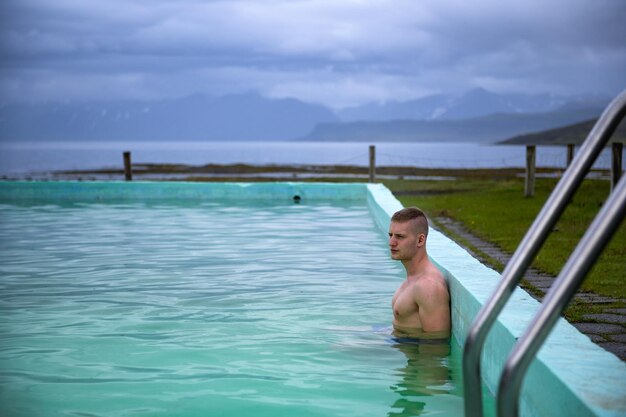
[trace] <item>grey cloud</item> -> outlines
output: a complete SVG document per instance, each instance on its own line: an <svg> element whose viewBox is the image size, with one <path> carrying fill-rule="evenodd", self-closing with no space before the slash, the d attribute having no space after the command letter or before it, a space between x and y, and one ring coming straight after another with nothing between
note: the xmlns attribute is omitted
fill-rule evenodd
<svg viewBox="0 0 626 417"><path fill-rule="evenodd" d="M409 99L436 92L452 92L480 86L501 91L550 91L564 93L597 91L614 94L626 86L625 3L621 0L495 1L348 1L236 1L92 0L88 2L76 0L23 0L0 4L0 98L4 100L131 98L153 98L179 96L197 92L216 94L254 90L276 97L290 96L338 107L376 100Z"/></svg>

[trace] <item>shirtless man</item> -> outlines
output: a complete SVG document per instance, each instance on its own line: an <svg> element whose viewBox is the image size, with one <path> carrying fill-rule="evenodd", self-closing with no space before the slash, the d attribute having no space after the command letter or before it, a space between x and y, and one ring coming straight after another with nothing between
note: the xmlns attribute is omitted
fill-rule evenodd
<svg viewBox="0 0 626 417"><path fill-rule="evenodd" d="M428 222L423 212L417 208L411 207L396 212L392 217L389 232L389 245L392 259L401 261L407 272L407 278L398 289L392 299L394 336L399 337L437 339L449 338L450 332L450 298L447 284L442 274L433 263L429 260L426 249L426 241L428 233Z"/></svg>

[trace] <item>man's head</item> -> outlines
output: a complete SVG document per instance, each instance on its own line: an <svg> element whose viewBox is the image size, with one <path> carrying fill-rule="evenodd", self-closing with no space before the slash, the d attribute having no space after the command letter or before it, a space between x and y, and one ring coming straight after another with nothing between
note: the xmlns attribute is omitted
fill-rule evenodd
<svg viewBox="0 0 626 417"><path fill-rule="evenodd" d="M410 260L420 252L425 252L425 248L426 238L428 234L428 222L426 216L420 209L413 207L409 207L398 211L392 216L389 233L389 243L392 259L401 260Z"/></svg>
<svg viewBox="0 0 626 417"><path fill-rule="evenodd" d="M428 234L428 221L424 212L419 209L415 207L408 207L398 211L391 217L391 222L405 223L409 221L416 234L424 234L426 237Z"/></svg>

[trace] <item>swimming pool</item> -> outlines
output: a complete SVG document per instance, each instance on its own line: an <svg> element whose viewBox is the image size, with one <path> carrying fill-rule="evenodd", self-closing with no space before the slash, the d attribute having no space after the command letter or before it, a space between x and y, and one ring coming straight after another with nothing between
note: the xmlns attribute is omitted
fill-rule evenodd
<svg viewBox="0 0 626 417"><path fill-rule="evenodd" d="M43 201L4 202L0 227L1 300L0 399L1 415L22 416L126 415L235 416L397 416L436 412L454 415L462 413L459 345L397 345L389 338L390 298L403 276L399 266L389 259L386 242L363 201L294 201L165 199L101 201L49 197Z"/></svg>
<svg viewBox="0 0 626 417"><path fill-rule="evenodd" d="M460 352L455 340L450 347L399 346L389 342L389 298L404 276L400 266L388 260L385 234L391 214L402 206L383 185L271 183L247 184L0 182L0 408L6 415L300 415L305 416L382 415L395 416L424 414L461 415ZM520 400L523 416L579 415L584 416L620 416L626 414L626 365L561 319L528 371ZM470 323L499 280L499 274L483 265L435 229L429 235L430 254L445 270L451 284L453 335L462 344ZM515 292L487 339L482 362L484 381L493 392L506 356L539 305L521 289Z"/></svg>

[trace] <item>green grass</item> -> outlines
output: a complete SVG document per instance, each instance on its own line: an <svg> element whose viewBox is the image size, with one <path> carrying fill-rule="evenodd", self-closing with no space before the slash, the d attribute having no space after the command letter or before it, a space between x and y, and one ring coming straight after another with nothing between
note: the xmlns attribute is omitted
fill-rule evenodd
<svg viewBox="0 0 626 417"><path fill-rule="evenodd" d="M417 206L426 211L430 217L447 216L462 222L472 233L499 246L510 254L514 251L546 201L556 184L556 179L537 179L535 197L526 199L523 195L523 179L502 179L498 180L461 178L455 181L411 181L397 180L384 182L405 206ZM557 275L609 194L609 182L600 180L586 180L577 193L536 258L533 267L553 275ZM625 271L624 264L626 252L626 224L622 224L595 266L582 285L583 290L618 298L626 298Z"/></svg>

